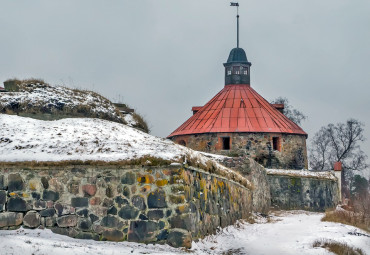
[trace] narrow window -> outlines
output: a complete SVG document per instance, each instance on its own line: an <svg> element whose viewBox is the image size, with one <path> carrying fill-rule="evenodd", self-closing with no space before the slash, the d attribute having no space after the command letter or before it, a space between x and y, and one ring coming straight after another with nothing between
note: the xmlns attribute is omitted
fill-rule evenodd
<svg viewBox="0 0 370 255"><path fill-rule="evenodd" d="M227 75L231 75L231 68L229 68L231 67L227 68Z"/></svg>
<svg viewBox="0 0 370 255"><path fill-rule="evenodd" d="M243 74L246 75L248 74L248 69L246 67L243 71Z"/></svg>
<svg viewBox="0 0 370 255"><path fill-rule="evenodd" d="M279 137L273 137L272 141L273 143L273 150L281 151L280 150L280 141Z"/></svg>
<svg viewBox="0 0 370 255"><path fill-rule="evenodd" d="M186 142L184 140L180 140L178 143L179 145L186 146Z"/></svg>
<svg viewBox="0 0 370 255"><path fill-rule="evenodd" d="M222 138L223 146L223 150L230 150L230 137L224 137Z"/></svg>

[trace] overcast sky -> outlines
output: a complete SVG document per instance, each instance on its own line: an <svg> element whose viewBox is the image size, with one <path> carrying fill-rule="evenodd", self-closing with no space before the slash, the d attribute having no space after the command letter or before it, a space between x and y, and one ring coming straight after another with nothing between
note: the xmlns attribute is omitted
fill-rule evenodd
<svg viewBox="0 0 370 255"><path fill-rule="evenodd" d="M61 1L39 0L0 0L0 81L15 77L22 79L31 77L42 78L51 84L62 85L97 91L112 100L125 102L145 116L151 127L153 134L164 138L191 116L191 107L205 104L224 87L224 64L231 49L236 46L235 7L229 7L229 0L109 0L65 0ZM251 76L251 86L268 100L281 96L287 97L293 105L309 117L301 127L312 137L320 127L329 123L343 122L352 117L366 123L365 132L367 139L363 147L366 153L370 155L370 4L370 0L263 0L241 0L240 5L240 46L245 49L248 59L252 63Z"/></svg>

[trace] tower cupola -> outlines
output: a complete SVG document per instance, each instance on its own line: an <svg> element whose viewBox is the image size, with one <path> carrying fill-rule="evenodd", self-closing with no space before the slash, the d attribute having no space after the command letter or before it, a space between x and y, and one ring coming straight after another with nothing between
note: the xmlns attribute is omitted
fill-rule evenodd
<svg viewBox="0 0 370 255"><path fill-rule="evenodd" d="M241 48L236 48L232 49L229 55L227 62L223 64L225 68L225 85L238 84L250 84L250 70L251 64L252 63L248 62L247 57L245 51Z"/></svg>

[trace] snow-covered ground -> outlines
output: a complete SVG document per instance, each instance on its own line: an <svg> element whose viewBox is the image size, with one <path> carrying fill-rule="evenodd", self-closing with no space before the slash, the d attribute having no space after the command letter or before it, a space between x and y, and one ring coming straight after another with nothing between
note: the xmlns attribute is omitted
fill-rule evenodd
<svg viewBox="0 0 370 255"><path fill-rule="evenodd" d="M24 255L35 254L45 254L62 255L69 254L73 255L92 254L161 254L165 255L174 254L241 254L260 255L301 254L305 255L332 254L322 248L313 248L312 243L318 239L324 238L346 243L351 246L361 248L366 254L370 254L370 234L353 227L337 223L321 222L322 213L312 213L301 211L289 211L273 217L271 222L262 221L256 224L240 223L223 229L216 235L209 236L202 240L193 243L193 248L189 251L173 248L166 245L149 245L127 242L116 243L112 242L98 242L90 240L80 240L54 234L49 230L34 230L22 229L10 231L0 230L0 254L20 254Z"/></svg>
<svg viewBox="0 0 370 255"><path fill-rule="evenodd" d="M332 254L322 248L313 248L312 243L316 240L324 238L346 243L351 246L361 248L366 254L370 254L370 234L354 227L337 223L327 222L320 222L324 214L301 211L288 211L272 218L273 222L261 224L240 224L240 227L231 226L224 229L218 234L213 236L207 237L203 240L194 244L193 249L200 254L221 254L228 251L234 250L234 254L249 254L253 255L272 254L276 255L305 254L309 255L326 254Z"/></svg>

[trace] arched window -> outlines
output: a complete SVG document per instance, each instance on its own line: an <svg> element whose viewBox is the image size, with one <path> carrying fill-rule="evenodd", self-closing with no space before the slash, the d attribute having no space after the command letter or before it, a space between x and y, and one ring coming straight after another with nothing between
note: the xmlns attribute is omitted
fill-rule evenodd
<svg viewBox="0 0 370 255"><path fill-rule="evenodd" d="M178 143L178 144L186 147L186 142L184 140L180 140Z"/></svg>

